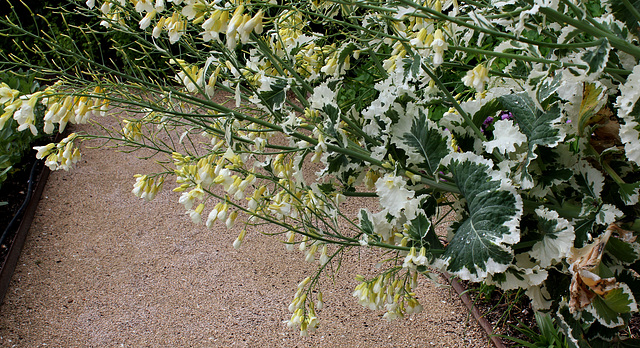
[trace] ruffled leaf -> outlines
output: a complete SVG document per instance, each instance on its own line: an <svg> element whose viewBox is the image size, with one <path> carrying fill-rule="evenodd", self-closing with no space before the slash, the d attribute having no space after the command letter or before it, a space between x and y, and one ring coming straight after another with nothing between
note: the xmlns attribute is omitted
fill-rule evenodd
<svg viewBox="0 0 640 348"><path fill-rule="evenodd" d="M494 139L484 143L485 148L488 153L492 153L497 148L499 152L504 154L514 152L517 150L516 146L519 146L528 140L526 136L520 132L516 125L515 127L512 120L497 120L494 125Z"/></svg>
<svg viewBox="0 0 640 348"><path fill-rule="evenodd" d="M635 183L619 183L619 192L621 200L627 205L633 205L638 203L639 197L640 181Z"/></svg>
<svg viewBox="0 0 640 348"><path fill-rule="evenodd" d="M625 23L628 29L637 35L640 33L640 30L638 20L633 14L625 5L623 1L617 0L608 0L615 18ZM640 0L629 0L629 2L636 10L640 12Z"/></svg>
<svg viewBox="0 0 640 348"><path fill-rule="evenodd" d="M449 139L448 134L441 132L437 126L432 121L428 120L424 112L419 110L418 115L412 120L412 124L409 132L404 133L402 137L402 142L399 147L405 149L409 158L409 162L415 164L420 168L425 169L428 173L432 174L437 171L440 161L450 152Z"/></svg>
<svg viewBox="0 0 640 348"><path fill-rule="evenodd" d="M561 116L558 104L551 105L548 109L543 112L536 108L536 104L527 93L521 93L502 96L498 98L504 106L513 114L520 128L522 133L526 135L528 140L530 151L533 151L537 145L543 145L553 147L559 143L563 137L559 130L555 125Z"/></svg>
<svg viewBox="0 0 640 348"><path fill-rule="evenodd" d="M462 195L466 199L468 218L461 221L455 226L455 233L441 259L447 266L447 270L466 280L479 281L484 279L489 274L503 273L513 261L513 252L508 245L518 243L520 236L519 223L522 213L522 199L501 172L491 170L492 162L472 153L452 153L443 160L443 166L447 167Z"/></svg>
<svg viewBox="0 0 640 348"><path fill-rule="evenodd" d="M618 109L618 116L623 122L620 126L620 138L625 147L625 153L627 158L637 164L640 164L640 112L638 112L638 104L637 102L640 97L640 65L636 65L633 69L632 73L627 77L627 81L619 88L620 94L616 100L616 106Z"/></svg>
<svg viewBox="0 0 640 348"><path fill-rule="evenodd" d="M540 103L543 104L562 86L562 73L558 72L551 81L547 80L540 83L540 87L538 89L536 93L537 98Z"/></svg>
<svg viewBox="0 0 640 348"><path fill-rule="evenodd" d="M561 261L569 255L574 242L575 236L574 229L567 219L561 218L557 212L544 208L536 210L538 221L538 231L543 235L542 239L535 244L529 252L530 256L538 260L542 268L546 268L557 262Z"/></svg>
<svg viewBox="0 0 640 348"><path fill-rule="evenodd" d="M591 237L591 233L595 224L595 218L587 218L585 219L581 219L573 221L574 225L575 236L574 245L575 248L581 248L589 241Z"/></svg>
<svg viewBox="0 0 640 348"><path fill-rule="evenodd" d="M559 319L559 325L565 335L568 339L566 343L569 347L574 348L578 348L588 346L587 342L584 338L584 330L582 329L582 325L580 321L578 321L570 311L568 306L561 306L558 311L557 315Z"/></svg>
<svg viewBox="0 0 640 348"><path fill-rule="evenodd" d="M533 180L527 168L532 160L536 158L535 150L537 146L556 147L564 137L557 125L561 117L561 113L558 104L552 104L544 111L540 111L537 107L535 102L527 93L523 92L522 93L506 95L498 97L503 106L512 113L522 133L527 137L528 151L520 177L523 188L531 188L533 185Z"/></svg>
<svg viewBox="0 0 640 348"><path fill-rule="evenodd" d="M623 263L628 264L633 263L637 261L639 256L637 251L632 244L622 240L618 238L612 237L609 241L606 246L606 251L617 259Z"/></svg>

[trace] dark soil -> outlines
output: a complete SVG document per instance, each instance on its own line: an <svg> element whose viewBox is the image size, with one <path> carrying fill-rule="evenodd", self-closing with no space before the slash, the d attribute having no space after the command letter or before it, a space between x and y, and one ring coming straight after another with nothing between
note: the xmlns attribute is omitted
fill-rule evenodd
<svg viewBox="0 0 640 348"><path fill-rule="evenodd" d="M502 336L511 337L526 341L532 340L517 329L519 328L527 327L539 332L534 315L535 312L531 306L529 299L524 295L515 291L503 291L494 288L488 289L475 284L460 281L469 290L468 292L475 305L494 328L494 334ZM620 337L624 339L629 338L640 339L640 313L635 313L630 320L628 328L620 333ZM520 346L516 343L504 338L501 339L506 346L513 347Z"/></svg>
<svg viewBox="0 0 640 348"><path fill-rule="evenodd" d="M14 166L15 170L10 173L7 179L0 188L0 202L8 202L7 205L0 206L0 236L4 235L4 240L0 240L0 265L3 265L8 252L14 240L16 233L21 222L24 210L14 219L16 214L25 203L28 193L30 175L36 159L34 154L28 154L19 165ZM34 178L34 181L37 180L38 175L44 165L42 161L37 161ZM30 189L35 190L35 181Z"/></svg>

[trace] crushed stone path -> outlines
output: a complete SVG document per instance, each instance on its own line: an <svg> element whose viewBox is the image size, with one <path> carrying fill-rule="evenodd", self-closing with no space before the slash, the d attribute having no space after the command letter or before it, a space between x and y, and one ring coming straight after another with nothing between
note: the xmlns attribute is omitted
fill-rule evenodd
<svg viewBox="0 0 640 348"><path fill-rule="evenodd" d="M279 238L249 233L241 249L236 250L231 246L239 231L216 227L211 229L191 223L169 182L153 202L144 202L131 194L135 174L155 172L158 164L110 149L87 149L92 143L82 144L83 158L71 172L58 171L51 173L4 303L0 308L0 347L391 347L490 347L489 341L452 289L423 281L417 294L425 311L410 317L389 322L382 318L383 313L363 308L351 295L356 284L355 274L373 274L377 258L365 252L343 261L341 270L333 280L327 277L322 279L325 308L319 311L320 328L309 337L300 337L299 331L287 328L284 322L291 316L287 309L298 283L313 271L314 266L305 262L302 253L286 251Z"/></svg>

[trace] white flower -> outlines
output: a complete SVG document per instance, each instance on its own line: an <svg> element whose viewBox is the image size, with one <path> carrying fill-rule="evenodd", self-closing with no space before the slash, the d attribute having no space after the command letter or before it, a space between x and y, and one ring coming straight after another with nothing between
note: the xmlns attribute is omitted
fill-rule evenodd
<svg viewBox="0 0 640 348"><path fill-rule="evenodd" d="M87 0L86 3L86 4L89 9L93 9L95 6L95 0Z"/></svg>
<svg viewBox="0 0 640 348"><path fill-rule="evenodd" d="M35 149L37 152L36 157L37 159L41 159L48 155L55 146L55 143L50 143L44 146L39 146L32 148Z"/></svg>
<svg viewBox="0 0 640 348"><path fill-rule="evenodd" d="M478 92L483 92L485 83L488 81L488 69L483 66L485 65L479 64L472 70L468 71L466 75L462 78L462 82L468 87L472 87Z"/></svg>
<svg viewBox="0 0 640 348"><path fill-rule="evenodd" d="M165 8L165 0L156 0L155 6L154 6L156 11L158 12L162 12Z"/></svg>
<svg viewBox="0 0 640 348"><path fill-rule="evenodd" d="M140 29L144 30L150 26L151 22L155 17L157 13L156 9L152 11L147 13L139 23L139 25Z"/></svg>
<svg viewBox="0 0 640 348"><path fill-rule="evenodd" d="M154 6L150 0L140 0L136 3L135 8L135 10L140 13L145 13L150 12L154 10Z"/></svg>
<svg viewBox="0 0 640 348"><path fill-rule="evenodd" d="M20 92L18 90L14 90L9 87L6 83L0 83L0 104L11 103L17 97L18 97Z"/></svg>
<svg viewBox="0 0 640 348"><path fill-rule="evenodd" d="M448 48L448 44L445 42L443 32L438 28L433 35L434 39L430 46L434 50L433 63L434 66L438 66L443 63L443 57L444 51Z"/></svg>
<svg viewBox="0 0 640 348"><path fill-rule="evenodd" d="M33 105L28 100L24 100L21 106L16 111L13 115L13 118L19 123L18 131L22 131L26 129L30 129L33 135L37 135L38 131L35 125L35 117Z"/></svg>

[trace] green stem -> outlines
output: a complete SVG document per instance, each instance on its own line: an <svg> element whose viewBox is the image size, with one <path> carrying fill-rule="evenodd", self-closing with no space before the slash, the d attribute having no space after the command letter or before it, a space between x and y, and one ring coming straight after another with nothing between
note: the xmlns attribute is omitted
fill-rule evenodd
<svg viewBox="0 0 640 348"><path fill-rule="evenodd" d="M619 38L613 33L599 29L588 23L588 22L575 19L564 14L549 8L543 7L538 10L550 19L560 24L565 23L583 31L584 32L595 37L604 37L608 39L612 46L637 58L640 58L640 47L634 46L625 40Z"/></svg>
<svg viewBox="0 0 640 348"><path fill-rule="evenodd" d="M633 4L630 3L629 0L621 0L624 5L629 12L635 17L636 21L640 21L640 13Z"/></svg>
<svg viewBox="0 0 640 348"><path fill-rule="evenodd" d="M567 49L574 48L579 48L583 47L583 44L561 44L538 41L529 39L525 37L510 34L487 28L480 27L469 23L457 17L448 16L431 8L420 5L410 0L399 0L399 2L420 10L432 16L421 16L425 18L436 18L444 21L453 23L473 30L477 32L481 32L495 37L499 37L542 47L559 48L563 48ZM420 14L414 13L413 16L420 17Z"/></svg>
<svg viewBox="0 0 640 348"><path fill-rule="evenodd" d="M442 93L444 93L446 98L453 104L454 108L458 111L465 121L466 124L471 128L478 138L480 138L484 142L488 141L486 137L482 132L473 122L470 116L462 109L460 105L457 101L431 69L431 68L424 65L424 70L429 76L436 84Z"/></svg>
<svg viewBox="0 0 640 348"><path fill-rule="evenodd" d="M579 64L562 62L547 59L528 56L509 53L491 51L480 49L468 47L460 46L449 46L450 49L471 53L482 55L491 56L502 58L506 58L514 60L527 61L561 66L562 67L570 67L568 66L577 67L583 69L587 68L587 66Z"/></svg>

